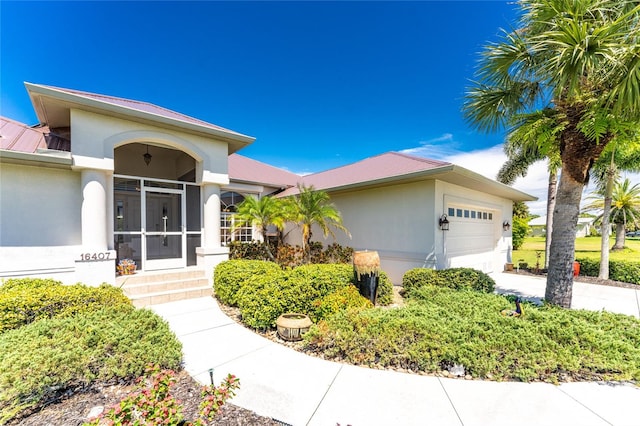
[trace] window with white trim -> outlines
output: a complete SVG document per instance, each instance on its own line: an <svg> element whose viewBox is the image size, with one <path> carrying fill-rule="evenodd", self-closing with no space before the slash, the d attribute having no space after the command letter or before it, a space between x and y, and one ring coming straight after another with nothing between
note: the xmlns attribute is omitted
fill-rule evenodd
<svg viewBox="0 0 640 426"><path fill-rule="evenodd" d="M252 241L253 237L253 230L250 224L237 228L232 232L234 222L234 218L237 213L237 206L243 202L245 198L245 196L236 192L223 192L220 197L221 211L221 221L220 225L221 243L224 246L233 241L248 242Z"/></svg>

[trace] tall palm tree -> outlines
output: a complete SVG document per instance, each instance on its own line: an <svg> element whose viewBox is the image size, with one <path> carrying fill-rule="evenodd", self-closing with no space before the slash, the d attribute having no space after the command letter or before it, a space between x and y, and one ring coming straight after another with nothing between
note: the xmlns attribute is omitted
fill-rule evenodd
<svg viewBox="0 0 640 426"><path fill-rule="evenodd" d="M611 250L620 250L624 248L626 227L631 223L635 224L640 221L640 184L636 184L632 186L629 179L625 179L622 183L616 182L613 187L611 209L609 214L611 223L616 224L616 234L615 243ZM586 210L593 210L601 212L596 220L604 219L604 194L602 189L591 194L587 199L592 201L583 208Z"/></svg>
<svg viewBox="0 0 640 426"><path fill-rule="evenodd" d="M335 237L331 228L335 228L343 231L350 236L350 232L343 226L341 214L330 201L330 197L325 191L315 190L313 186L308 187L298 184L299 194L292 201L292 214L291 219L300 226L302 233L302 238L303 250L307 255L307 261L310 255L309 248L313 230L313 225L318 226L322 231L325 238L329 235Z"/></svg>
<svg viewBox="0 0 640 426"><path fill-rule="evenodd" d="M558 170L561 166L561 162L558 147L558 134L563 128L557 121L557 115L554 110L547 108L542 110L519 116L509 132L504 146L504 150L508 158L498 173L497 180L511 186L519 176L525 177L530 166L539 161L547 161L549 177L548 181L544 268L548 268L551 237L553 226L553 213L556 198Z"/></svg>
<svg viewBox="0 0 640 426"><path fill-rule="evenodd" d="M262 237L262 244L270 260L275 261L275 257L271 251L267 239L268 226L274 225L280 232L284 227L287 217L286 209L283 200L268 196L257 199L248 195L238 207L234 220L232 231L249 224L258 229Z"/></svg>
<svg viewBox="0 0 640 426"><path fill-rule="evenodd" d="M602 155L595 165L596 171L595 176L598 189L603 195L603 200L601 226L601 248L600 265L598 277L602 279L609 279L609 245L610 215L615 181L618 177L620 169L627 171L640 171L640 128L633 134L629 135L630 139L621 145L616 138L605 149ZM617 248L615 244L614 249Z"/></svg>
<svg viewBox="0 0 640 426"><path fill-rule="evenodd" d="M566 307L571 307L573 278L572 272L575 250L575 236L583 188L588 179L591 168L609 142L616 136L626 132L640 121L640 8L638 1L617 0L519 0L522 13L519 28L504 33L501 41L487 46L484 50L476 81L467 93L464 108L465 116L482 131L496 131L515 124L519 115L548 108L558 113L557 122L561 127L558 147L562 165L553 218L553 226L545 298L549 303Z"/></svg>

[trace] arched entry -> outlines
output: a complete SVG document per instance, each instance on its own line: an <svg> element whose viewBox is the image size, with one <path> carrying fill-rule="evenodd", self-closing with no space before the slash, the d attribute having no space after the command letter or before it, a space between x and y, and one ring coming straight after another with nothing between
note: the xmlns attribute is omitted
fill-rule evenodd
<svg viewBox="0 0 640 426"><path fill-rule="evenodd" d="M196 161L189 155L179 150L163 147L156 144L134 143L116 148L114 152L114 246L119 260L126 258L132 259L136 262L138 269L149 270L180 268L196 264L196 247L201 246L202 222L202 208L200 187L195 181Z"/></svg>

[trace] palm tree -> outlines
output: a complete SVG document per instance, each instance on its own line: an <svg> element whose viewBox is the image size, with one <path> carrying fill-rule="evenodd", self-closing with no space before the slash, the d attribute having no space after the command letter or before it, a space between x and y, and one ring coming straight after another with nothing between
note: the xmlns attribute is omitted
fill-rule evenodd
<svg viewBox="0 0 640 426"><path fill-rule="evenodd" d="M302 240L303 250L307 255L307 261L310 254L309 247L312 236L312 230L314 225L319 227L322 231L325 238L329 235L335 237L331 227L344 231L350 238L350 233L343 225L340 213L330 201L329 195L324 191L315 190L313 186L308 187L298 184L299 194L292 201L292 217L293 221L299 224L302 232Z"/></svg>
<svg viewBox="0 0 640 426"><path fill-rule="evenodd" d="M558 170L561 166L561 162L558 147L558 134L562 128L556 121L556 112L548 108L541 111L536 111L530 114L524 114L518 117L516 123L509 132L504 146L504 150L508 158L498 173L497 180L511 186L519 176L525 177L530 166L539 161L547 161L549 176L548 181L544 268L548 268L551 237L553 226L553 213L557 190L557 182Z"/></svg>
<svg viewBox="0 0 640 426"><path fill-rule="evenodd" d="M636 184L632 186L629 179L625 179L622 183L615 182L612 193L611 209L609 214L611 223L616 224L616 234L615 243L611 250L620 250L624 249L625 233L628 225L632 223L635 224L640 220L640 184ZM585 210L598 211L602 212L597 218L597 220L604 219L604 192L600 189L591 194L587 199L592 201L584 207Z"/></svg>
<svg viewBox="0 0 640 426"><path fill-rule="evenodd" d="M515 124L519 116L548 108L557 114L559 151L562 165L554 212L545 298L549 303L566 307L571 307L573 277L572 272L575 250L575 235L583 189L593 165L609 142L616 136L623 134L640 121L640 8L636 1L616 0L520 0L519 4L523 12L519 28L503 34L502 40L485 47L475 82L466 95L464 113L469 121L482 131L496 131Z"/></svg>
<svg viewBox="0 0 640 426"><path fill-rule="evenodd" d="M275 257L271 251L267 239L267 235L268 227L273 225L280 231L283 229L287 218L286 209L283 200L268 196L257 199L248 195L238 207L234 220L232 231L248 224L258 229L262 237L262 244L270 260L275 261Z"/></svg>
<svg viewBox="0 0 640 426"><path fill-rule="evenodd" d="M637 130L626 143L622 144L621 149L618 149L618 139L609 144L596 164L596 172L595 176L598 188L604 197L602 209L601 230L601 248L600 265L598 277L602 279L609 279L609 245L610 215L615 181L618 177L620 168L627 171L636 171L640 170L640 130Z"/></svg>

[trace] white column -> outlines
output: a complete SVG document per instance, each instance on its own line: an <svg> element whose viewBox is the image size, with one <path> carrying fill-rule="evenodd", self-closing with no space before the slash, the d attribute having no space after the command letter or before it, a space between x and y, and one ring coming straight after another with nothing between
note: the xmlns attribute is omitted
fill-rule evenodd
<svg viewBox="0 0 640 426"><path fill-rule="evenodd" d="M83 197L81 214L82 240L82 244L85 249L98 250L106 250L108 246L107 241L107 190L109 186L107 183L107 174L103 171L87 169L81 171L81 180Z"/></svg>
<svg viewBox="0 0 640 426"><path fill-rule="evenodd" d="M203 187L204 219L204 235L202 243L202 247L209 249L210 248L216 248L221 246L220 241L220 222L221 218L220 189L219 185L213 184L205 184Z"/></svg>
<svg viewBox="0 0 640 426"><path fill-rule="evenodd" d="M203 211L203 233L201 247L196 249L198 267L204 268L207 279L212 279L214 270L216 265L221 262L228 259L228 247L221 247L220 236L220 221L221 217L220 210L220 185L212 183L204 183L202 187Z"/></svg>
<svg viewBox="0 0 640 426"><path fill-rule="evenodd" d="M112 201L113 186L111 180L111 172L87 168L81 170L82 199L81 216L82 246L75 262L76 268L75 273L77 281L89 285L96 286L106 282L115 286L115 261L116 255L115 251L110 249L109 241L112 237L112 226L109 226L113 207L108 204Z"/></svg>

